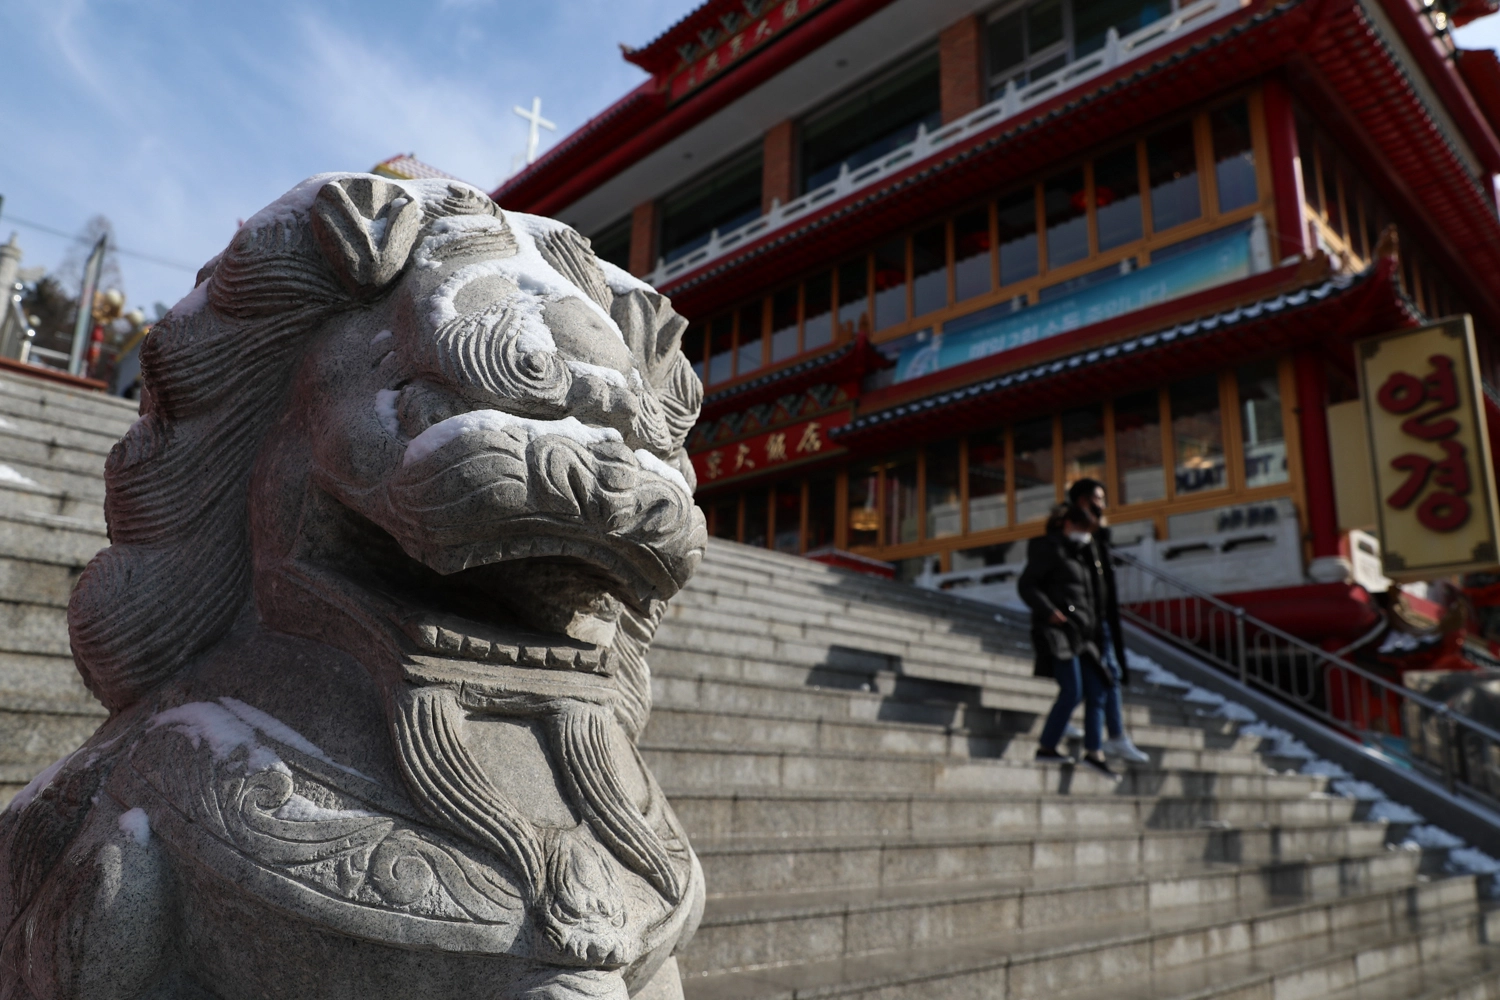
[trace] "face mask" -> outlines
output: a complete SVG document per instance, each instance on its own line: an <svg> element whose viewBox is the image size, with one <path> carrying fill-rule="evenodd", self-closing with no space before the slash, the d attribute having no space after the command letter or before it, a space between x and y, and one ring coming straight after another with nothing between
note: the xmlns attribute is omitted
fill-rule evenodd
<svg viewBox="0 0 1500 1000"><path fill-rule="evenodd" d="M1086 532L1077 532L1069 531L1066 536L1074 542L1081 545L1090 541L1091 535Z"/></svg>

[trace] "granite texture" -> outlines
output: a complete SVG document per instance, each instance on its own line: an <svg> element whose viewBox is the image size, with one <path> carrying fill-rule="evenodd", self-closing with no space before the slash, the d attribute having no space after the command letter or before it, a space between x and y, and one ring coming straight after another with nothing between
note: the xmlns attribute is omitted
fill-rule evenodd
<svg viewBox="0 0 1500 1000"><path fill-rule="evenodd" d="M528 998L680 998L676 958L703 912L703 877L682 827L635 747L652 702L646 653L667 601L693 575L707 540L682 442L696 417L702 388L678 346L684 323L654 290L594 257L586 240L556 222L502 211L476 188L442 182L396 182L365 175L320 175L249 220L145 344L143 415L111 452L106 471L111 545L91 561L68 605L71 646L81 676L111 714L90 740L28 785L0 817L0 1000Z"/></svg>

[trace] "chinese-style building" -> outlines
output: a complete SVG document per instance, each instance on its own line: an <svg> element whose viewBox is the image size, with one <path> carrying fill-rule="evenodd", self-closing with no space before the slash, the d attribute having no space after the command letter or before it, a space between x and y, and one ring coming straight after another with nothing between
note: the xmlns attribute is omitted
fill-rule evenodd
<svg viewBox="0 0 1500 1000"><path fill-rule="evenodd" d="M1499 63L1492 52L1456 50L1450 28L1494 10L1489 0L1028 0L710 0L649 44L623 55L652 76L494 192L504 208L553 215L590 237L597 251L662 290L692 323L683 345L706 384L706 401L689 445L712 534L793 553L844 551L894 565L899 577L955 580L1013 566L1071 480L1088 475L1108 483L1116 540L1214 593L1240 593L1268 619L1335 647L1370 632L1383 576L1362 559L1376 539L1354 346L1363 339L1457 313L1473 316L1488 421L1500 414L1489 387L1500 381Z"/></svg>

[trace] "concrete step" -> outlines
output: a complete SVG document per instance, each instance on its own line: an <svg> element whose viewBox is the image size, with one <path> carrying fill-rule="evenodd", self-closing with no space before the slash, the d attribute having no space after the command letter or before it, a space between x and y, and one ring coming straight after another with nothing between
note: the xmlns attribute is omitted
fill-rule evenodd
<svg viewBox="0 0 1500 1000"><path fill-rule="evenodd" d="M951 757L1026 759L1034 754L1043 720L1038 716L1028 729L992 734L948 726L940 727L883 718L877 721L813 718L791 718L779 713L732 713L656 704L644 738L649 742L704 745L911 754ZM1136 744L1154 757L1151 766L1210 768L1185 755L1205 753L1205 734L1196 728L1137 724L1129 729ZM1252 762L1245 769L1262 769L1266 764L1253 756L1262 742L1258 737L1248 737L1213 749L1214 754Z"/></svg>
<svg viewBox="0 0 1500 1000"><path fill-rule="evenodd" d="M74 518L21 511L0 510L0 552L9 558L57 565L82 567L102 548L108 545L108 536L102 525Z"/></svg>
<svg viewBox="0 0 1500 1000"><path fill-rule="evenodd" d="M960 881L897 883L873 888L841 886L821 889L710 898L691 951L687 971L767 968L786 963L846 958L941 944L957 939L1123 919L1186 907L1227 906L1243 914L1312 897L1335 898L1356 888L1407 888L1417 873L1415 851L1325 855L1315 860L1247 859L1230 863L1176 858L1165 862L1070 866L995 877L977 873Z"/></svg>
<svg viewBox="0 0 1500 1000"><path fill-rule="evenodd" d="M102 486L104 471L109 448L82 448L39 436L19 436L0 426L0 461L29 478L62 488L70 484L85 485L79 480L48 479L62 473L83 477Z"/></svg>
<svg viewBox="0 0 1500 1000"><path fill-rule="evenodd" d="M677 745L642 741L641 750L652 770L662 784L706 788L786 788L839 790L877 787L905 791L956 791L1030 794L1075 792L1170 796L1208 794L1295 796L1324 791L1326 778L1294 774L1186 769L1126 771L1112 780L1088 768L1022 761L949 759L886 754Z"/></svg>
<svg viewBox="0 0 1500 1000"><path fill-rule="evenodd" d="M59 608L65 608L82 567L12 558L0 553L0 601L22 602Z"/></svg>
<svg viewBox="0 0 1500 1000"><path fill-rule="evenodd" d="M100 528L104 527L102 496L85 496L58 487L50 486L26 476L14 467L0 462L0 511L11 510L50 515L61 515L95 524Z"/></svg>
<svg viewBox="0 0 1500 1000"><path fill-rule="evenodd" d="M1473 902L1473 879L1409 887L1402 884L1269 908L1245 908L1237 903L1191 906L1087 920L1062 928L1024 929L869 954L686 976L683 989L689 1000L785 1000L829 997L891 998L976 997L1010 1000L1043 998L1157 1000L1203 996L1250 998L1313 998L1417 964L1425 957L1471 954L1487 929ZM1206 982L1215 993L1200 992Z"/></svg>
<svg viewBox="0 0 1500 1000"><path fill-rule="evenodd" d="M870 789L831 792L814 789L711 789L664 786L670 802L696 843L747 838L813 836L853 831L899 835L935 834L955 830L994 831L1039 830L1061 833L1090 830L1213 829L1302 826L1350 822L1359 804L1354 800L1328 795L1279 797L1212 794L1179 796L1135 796L1112 794L992 794L917 792Z"/></svg>
<svg viewBox="0 0 1500 1000"><path fill-rule="evenodd" d="M660 679L667 700L682 697L685 683L722 689L718 694L727 695L736 690L752 687L762 688L761 703L768 706L763 711L799 714L798 704L824 704L841 698L884 706L886 702L932 706L931 721L949 720L947 724L959 725L964 706L1031 715L1049 712L1056 695L1055 682L1026 679L1013 684L1006 678L997 679L993 687L982 688L972 685L950 685L918 678L853 674L821 666L757 657L723 656L711 652L712 637L705 637L696 649L684 649L670 646L652 649L653 680ZM926 721L930 716L897 716L902 721ZM715 699L714 704L729 704Z"/></svg>
<svg viewBox="0 0 1500 1000"><path fill-rule="evenodd" d="M706 656L744 660L756 663L795 664L807 669L822 667L829 663L831 648L841 644L825 640L770 635L748 623L738 627L710 618L696 617L664 621L653 642L653 661L676 652L687 658ZM1020 697L1044 698L1049 705L1056 694L1054 681L1033 677L1031 664L974 654L967 657L954 653L932 654L910 649L901 655L899 666L889 666L901 676L995 691L996 702L1013 693ZM890 655L891 650L873 642L853 649ZM871 678L877 671L872 657L867 657ZM850 660L860 657L843 652Z"/></svg>
<svg viewBox="0 0 1500 1000"><path fill-rule="evenodd" d="M8 418L18 417L43 422L122 435L137 417L139 403L102 394L5 372L0 374L0 414Z"/></svg>
<svg viewBox="0 0 1500 1000"><path fill-rule="evenodd" d="M0 651L0 710L19 712L47 712L69 714L105 714L105 710L84 685L71 656L43 655Z"/></svg>
<svg viewBox="0 0 1500 1000"><path fill-rule="evenodd" d="M87 501L98 507L101 521L105 494L104 468L102 463L96 468L75 471L51 465L35 456L24 458L0 456L0 463L10 470L7 476L18 476L46 489L57 490L71 498L76 497L80 502ZM7 509L0 505L0 511Z"/></svg>
<svg viewBox="0 0 1500 1000"><path fill-rule="evenodd" d="M1264 865L1282 861L1356 857L1370 862L1370 871L1392 876L1417 874L1417 852L1385 850L1385 824L1346 823L1317 826L1247 829L1142 830L1091 828L1071 830L963 830L900 834L867 834L854 831L823 835L694 842L712 897L935 883L944 883L954 890L978 879L1029 876L1045 871L1055 878L1076 868L1154 866L1153 872L1205 862ZM1323 873L1337 885L1340 876L1337 865ZM1185 902L1208 902L1196 897Z"/></svg>
<svg viewBox="0 0 1500 1000"><path fill-rule="evenodd" d="M819 599L794 592L780 591L768 593L747 587L745 593L728 594L714 587L712 579L700 585L695 578L671 604L677 615L696 617L700 611L748 622L761 622L776 629L776 634L804 636L826 630L859 636L865 644L876 638L904 647L917 646L931 650L952 650L965 653L994 654L1030 659L1024 637L1012 628L990 620L962 630L951 621L942 621L940 628L931 616L915 614L900 607L848 609L845 602Z"/></svg>
<svg viewBox="0 0 1500 1000"><path fill-rule="evenodd" d="M0 651L57 656L71 656L65 608L37 604L0 601Z"/></svg>
<svg viewBox="0 0 1500 1000"><path fill-rule="evenodd" d="M34 441L56 447L66 447L107 456L113 446L130 426L130 422L121 421L100 426L82 426L71 423L37 419L17 414L11 414L0 418L5 420L5 424L0 426L0 435Z"/></svg>
<svg viewBox="0 0 1500 1000"><path fill-rule="evenodd" d="M18 712L0 708L0 767L20 767L28 779L54 761L76 749L95 731L105 718L102 708L98 714L78 714L51 712Z"/></svg>

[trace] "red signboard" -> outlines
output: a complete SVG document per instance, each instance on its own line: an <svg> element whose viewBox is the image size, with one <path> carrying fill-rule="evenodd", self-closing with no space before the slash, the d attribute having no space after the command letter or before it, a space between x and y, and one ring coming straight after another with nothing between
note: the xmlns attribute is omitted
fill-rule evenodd
<svg viewBox="0 0 1500 1000"><path fill-rule="evenodd" d="M704 487L825 456L841 450L832 445L827 436L830 430L848 423L852 412L845 409L700 452L691 457L699 485Z"/></svg>
<svg viewBox="0 0 1500 1000"><path fill-rule="evenodd" d="M746 22L724 40L698 57L674 76L669 86L669 100L675 102L737 63L795 24L805 19L809 13L831 0L782 0L765 6L763 15Z"/></svg>

